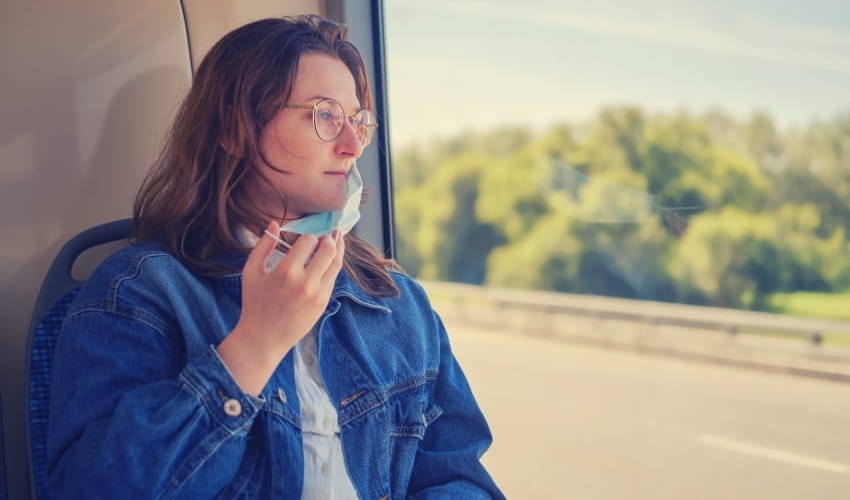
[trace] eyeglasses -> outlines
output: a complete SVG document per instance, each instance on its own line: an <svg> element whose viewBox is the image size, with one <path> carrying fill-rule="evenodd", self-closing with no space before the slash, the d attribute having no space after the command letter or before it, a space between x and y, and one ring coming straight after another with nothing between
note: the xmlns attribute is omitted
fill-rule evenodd
<svg viewBox="0 0 850 500"><path fill-rule="evenodd" d="M284 105L283 108L308 109L313 109L313 122L315 130L320 139L326 142L334 141L342 131L346 118L363 146L368 145L377 126L373 113L367 109L363 109L351 116L346 115L341 104L332 98L324 98L313 104L293 105Z"/></svg>

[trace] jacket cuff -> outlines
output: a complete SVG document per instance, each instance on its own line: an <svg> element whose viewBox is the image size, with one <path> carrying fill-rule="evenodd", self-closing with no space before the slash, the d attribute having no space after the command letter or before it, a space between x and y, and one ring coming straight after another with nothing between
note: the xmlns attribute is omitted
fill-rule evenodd
<svg viewBox="0 0 850 500"><path fill-rule="evenodd" d="M180 377L187 387L197 395L212 417L222 425L235 433L245 426L249 426L266 400L244 393L212 344L199 357L189 362Z"/></svg>

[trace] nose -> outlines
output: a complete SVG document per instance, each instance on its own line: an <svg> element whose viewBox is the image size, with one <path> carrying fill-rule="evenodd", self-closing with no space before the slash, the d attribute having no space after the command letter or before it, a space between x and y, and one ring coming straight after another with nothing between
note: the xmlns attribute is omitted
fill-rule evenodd
<svg viewBox="0 0 850 500"><path fill-rule="evenodd" d="M340 132L335 141L335 150L338 155L343 156L348 156L358 158L362 154L364 147L349 120L346 119Z"/></svg>

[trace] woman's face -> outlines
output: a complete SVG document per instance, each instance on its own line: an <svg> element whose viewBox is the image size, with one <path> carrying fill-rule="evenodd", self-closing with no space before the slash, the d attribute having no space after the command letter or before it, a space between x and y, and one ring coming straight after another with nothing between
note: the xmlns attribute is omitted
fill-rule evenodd
<svg viewBox="0 0 850 500"><path fill-rule="evenodd" d="M343 206L346 196L347 176L355 161L362 154L363 146L347 120L338 136L328 143L319 138L314 128L312 109L282 108L261 132L260 147L268 162L283 172L275 171L267 165L261 165L261 171L274 187L274 191L265 183L258 183L255 190L263 209L272 213L283 213L279 193L283 193L287 201L286 219L291 219L314 213L337 210ZM345 64L338 59L322 54L303 54L301 58L287 105L311 105L324 98L332 98L340 103L349 117L361 109L353 76Z"/></svg>

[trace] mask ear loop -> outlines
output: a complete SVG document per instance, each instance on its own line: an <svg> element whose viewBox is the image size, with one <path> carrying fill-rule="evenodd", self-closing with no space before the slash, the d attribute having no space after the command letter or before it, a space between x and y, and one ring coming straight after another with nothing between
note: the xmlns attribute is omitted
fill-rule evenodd
<svg viewBox="0 0 850 500"><path fill-rule="evenodd" d="M289 250L293 247L289 244L283 240L278 236L272 233L266 229L264 233L272 238L277 242L285 247Z"/></svg>

